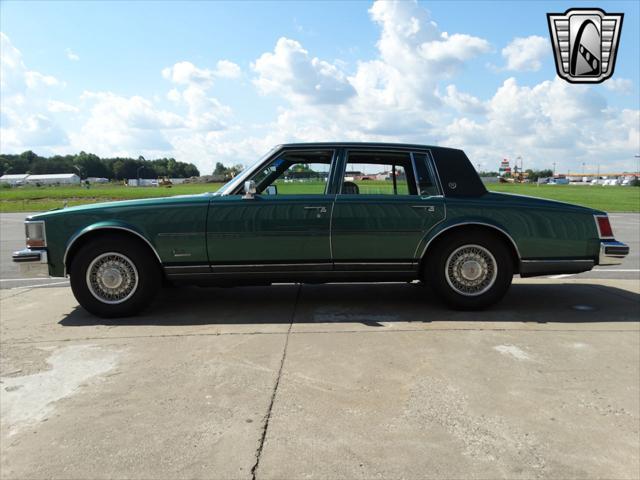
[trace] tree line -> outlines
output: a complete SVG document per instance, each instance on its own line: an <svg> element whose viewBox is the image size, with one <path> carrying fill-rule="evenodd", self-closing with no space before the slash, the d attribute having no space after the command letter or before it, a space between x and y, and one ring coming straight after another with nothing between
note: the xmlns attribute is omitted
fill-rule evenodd
<svg viewBox="0 0 640 480"><path fill-rule="evenodd" d="M81 178L94 177L106 178L112 180L120 180L132 178L155 178L159 177L184 178L201 175L194 164L177 161L173 158L164 158L148 160L141 156L136 159L127 157L101 158L94 154L83 151L75 155L58 155L50 157L42 157L31 151L27 151L20 154L0 154L0 175L9 174L38 174L71 173L78 174Z"/></svg>

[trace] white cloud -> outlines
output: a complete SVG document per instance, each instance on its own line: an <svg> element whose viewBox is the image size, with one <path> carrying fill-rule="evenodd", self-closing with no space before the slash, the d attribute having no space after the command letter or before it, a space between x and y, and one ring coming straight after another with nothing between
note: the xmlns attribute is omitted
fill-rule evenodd
<svg viewBox="0 0 640 480"><path fill-rule="evenodd" d="M198 85L202 87L208 87L212 85L214 77L214 72L208 69L201 69L197 67L192 63L187 61L183 61L175 64L162 70L163 77L174 83L181 85Z"/></svg>
<svg viewBox="0 0 640 480"><path fill-rule="evenodd" d="M609 90L619 93L624 94L628 94L632 93L633 89L633 83L630 79L622 78L612 78L614 79L609 79L604 82L604 86Z"/></svg>
<svg viewBox="0 0 640 480"><path fill-rule="evenodd" d="M81 99L85 107L89 109L89 117L83 125L79 132L71 135L71 142L75 149L89 151L102 155L112 156L119 155L130 155L136 152L167 152L172 148L167 136L167 131L185 127L185 123L182 117L172 112L159 109L149 100L139 96L125 97L109 92L87 92L82 93Z"/></svg>
<svg viewBox="0 0 640 480"><path fill-rule="evenodd" d="M26 68L21 52L14 46L7 35L0 31L0 48L2 52L0 56L0 87L2 91L0 98L0 151L17 151L37 147L41 148L68 144L67 134L57 122L55 118L44 112L53 112L48 107L50 87L63 87L65 83L52 76Z"/></svg>
<svg viewBox="0 0 640 480"><path fill-rule="evenodd" d="M374 56L349 63L341 60L320 58L296 40L282 37L251 64L252 83L238 82L237 105L248 100L256 92L276 97L281 101L268 123L254 124L251 118L240 121L228 106L215 97L215 82L222 78L240 78L244 74L233 60L220 60L208 68L184 60L162 70L162 76L168 80L165 96L125 96L107 92L85 92L79 102L68 100L69 104L50 97L64 83L44 73L34 72L25 66L19 51L3 35L1 149L22 150L42 144L38 152L90 150L101 155L162 155L196 163L203 173L211 172L216 161L249 163L274 144L290 141L347 140L405 142L448 145L464 148L474 163L495 169L501 158L524 157L525 167L550 167L555 160L561 172L580 164L633 165L633 156L640 147L640 112L636 109L619 109L607 103L608 91L631 92L634 86L626 79L608 80L603 86L571 85L557 78L527 86L510 77L487 95L463 90L457 78L470 62L491 50L488 40L463 32L445 33L417 2L374 2L368 13L380 32ZM536 36L513 40L503 51L506 69L537 69L545 55L552 55L547 41ZM56 123L57 117L68 124L80 122L81 128L71 128L68 136Z"/></svg>
<svg viewBox="0 0 640 480"><path fill-rule="evenodd" d="M506 47L502 49L502 55L506 60L506 64L505 69L519 71L536 71L540 69L542 65L542 60L552 54L548 39L535 35L523 38L519 37L514 38Z"/></svg>
<svg viewBox="0 0 640 480"><path fill-rule="evenodd" d="M332 64L309 55L299 42L283 37L277 41L274 51L265 53L252 64L254 70L258 73L258 78L254 82L261 92L265 94L273 93L278 94L292 101L322 104L329 104L340 103L344 101L355 93L346 76L339 68Z"/></svg>
<svg viewBox="0 0 640 480"><path fill-rule="evenodd" d="M458 91L455 85L448 85L446 89L446 96L441 97L444 103L461 113L474 114L481 114L486 113L487 109L484 103L474 96Z"/></svg>
<svg viewBox="0 0 640 480"><path fill-rule="evenodd" d="M70 61L79 61L80 59L79 55L78 55L69 48L68 47L65 51L65 53L67 57Z"/></svg>
<svg viewBox="0 0 640 480"><path fill-rule="evenodd" d="M49 87L54 86L64 86L64 82L62 82L50 75L45 75L41 73L34 71L25 71L25 80L27 87L32 89L37 88L43 86Z"/></svg>
<svg viewBox="0 0 640 480"><path fill-rule="evenodd" d="M488 112L482 121L472 121L465 117L456 119L446 127L443 143L460 146L467 150L471 158L489 166L496 165L500 157L514 158L521 154L529 166L548 167L555 161L561 170L575 168L582 162L607 164L618 158L630 157L640 144L640 110L615 110L608 106L605 98L590 86L571 85L557 78L552 81L545 81L532 87L520 86L514 78L508 78L487 103Z"/></svg>
<svg viewBox="0 0 640 480"><path fill-rule="evenodd" d="M59 101L55 100L48 100L47 107L48 111L55 113L64 112L71 112L76 113L80 111L78 107Z"/></svg>
<svg viewBox="0 0 640 480"><path fill-rule="evenodd" d="M216 69L214 73L215 76L223 78L230 78L232 79L240 77L242 72L239 66L235 63L228 60L219 60L216 65Z"/></svg>

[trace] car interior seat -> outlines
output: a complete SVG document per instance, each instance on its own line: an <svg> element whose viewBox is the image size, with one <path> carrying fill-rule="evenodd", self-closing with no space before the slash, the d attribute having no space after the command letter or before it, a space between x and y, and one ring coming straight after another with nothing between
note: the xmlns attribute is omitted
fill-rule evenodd
<svg viewBox="0 0 640 480"><path fill-rule="evenodd" d="M347 181L345 181L344 183L343 181L341 193L344 194L359 194L359 188L357 184L353 182Z"/></svg>

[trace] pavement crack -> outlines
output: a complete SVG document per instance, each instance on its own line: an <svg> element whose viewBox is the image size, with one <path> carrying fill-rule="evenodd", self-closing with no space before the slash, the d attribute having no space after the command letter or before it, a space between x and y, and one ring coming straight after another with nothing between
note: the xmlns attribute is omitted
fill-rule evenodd
<svg viewBox="0 0 640 480"><path fill-rule="evenodd" d="M252 480L256 480L257 474L266 437L272 412L281 378L284 365L286 358L290 335L295 318L301 294L302 284L298 284L298 288L291 317L284 344L284 346L279 368L274 386L270 400L269 406L263 422L262 433L258 447L256 451L256 459L254 464L251 469L251 476Z"/></svg>

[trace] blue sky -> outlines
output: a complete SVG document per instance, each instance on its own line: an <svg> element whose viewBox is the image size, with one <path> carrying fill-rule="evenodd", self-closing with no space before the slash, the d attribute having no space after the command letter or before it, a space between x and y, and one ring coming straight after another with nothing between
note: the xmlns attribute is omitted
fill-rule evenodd
<svg viewBox="0 0 640 480"><path fill-rule="evenodd" d="M3 73L0 148L5 154L31 149L41 154L74 153L82 149L103 155L170 156L197 164L205 174L216 162L249 163L273 144L286 141L349 140L406 141L462 147L484 168L496 168L500 158L522 156L530 166L546 167L555 161L561 169L596 168L597 163L615 169L634 169L634 154L639 154L640 2L462 2L277 2L5 2L0 3ZM609 12L626 13L614 77L603 84L592 86L570 85L556 77L545 14L575 7L597 6Z"/></svg>

